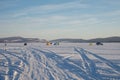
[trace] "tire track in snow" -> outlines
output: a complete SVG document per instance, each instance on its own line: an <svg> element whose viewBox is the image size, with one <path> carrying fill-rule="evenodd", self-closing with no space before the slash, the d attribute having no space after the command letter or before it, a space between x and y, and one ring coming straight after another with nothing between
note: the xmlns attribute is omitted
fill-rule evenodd
<svg viewBox="0 0 120 80"><path fill-rule="evenodd" d="M95 65L91 65L91 66L90 68L89 63L91 64L92 60L93 59L88 58L86 55L88 54L93 56L101 62L107 65L107 66L113 68L111 69L115 71L113 72L115 72L117 76L113 75L108 75L100 74L99 72L99 74L102 79L103 80L112 80L110 79L116 80L120 80L120 76L117 75L120 75L120 66L117 65L106 59L95 54L85 50L81 48L75 48L75 52L76 50L80 55L82 57L83 61L84 64L83 64L85 68L85 70L89 72L90 70L93 70L91 69L93 66L93 69L95 68L97 72L97 68L98 70L99 68L94 66ZM87 67L88 70L86 70ZM94 64L96 64L95 62ZM94 74L94 70L93 71ZM93 64L93 63L92 62L92 64ZM107 71L108 73L108 70ZM90 73L91 73L92 72L90 72Z"/></svg>
<svg viewBox="0 0 120 80"><path fill-rule="evenodd" d="M64 71L55 66L56 62L57 61L55 61L51 58L46 56L45 54L46 52L39 50L39 51L35 49L31 48L33 49L29 49L32 50L32 54L33 54L36 60L36 62L37 60L39 64L43 66L40 66L40 68L43 67L42 71L43 69L45 72L39 74L41 75L45 75L40 77L44 77L41 79L46 80L61 80L59 79L63 80L67 78L69 76L63 72ZM43 79L46 77L48 79Z"/></svg>
<svg viewBox="0 0 120 80"><path fill-rule="evenodd" d="M12 66L11 60L6 56L2 53L0 54L3 55L7 61L8 65L8 72L4 74L8 75L7 74L9 75L7 76L2 75L4 76L4 79L9 78L7 79L12 79L12 74L9 73L11 73L11 69L10 66Z"/></svg>
<svg viewBox="0 0 120 80"><path fill-rule="evenodd" d="M3 78L5 78L2 80L19 80L17 79L21 76L20 75L22 72L22 70L23 72L22 63L21 61L18 57L17 55L18 60L18 62L17 60L14 64L11 58L12 57L16 57L16 55L12 55L12 53L8 51L3 51L5 50L0 49L0 53L1 51L0 55L4 56L6 61L8 62L4 63L8 65L4 67L8 68L7 69L5 74L3 74ZM8 57L8 55L9 55L9 56ZM11 57L10 58L10 56L11 56Z"/></svg>
<svg viewBox="0 0 120 80"><path fill-rule="evenodd" d="M47 67L50 72L51 75L54 75L54 80L58 80L56 79L61 80L80 80L80 78L84 80L95 80L87 74L86 75L85 71L82 70L77 64L77 67L74 63L67 59L63 59L65 58L57 55L55 54L58 54L51 51L47 50L49 51L42 49L43 50L39 49L33 48L34 50L39 52L39 53L41 57L41 54L45 56L46 58L47 63L46 64Z"/></svg>
<svg viewBox="0 0 120 80"><path fill-rule="evenodd" d="M48 70L46 66L46 59L44 55L39 53L39 52L36 51L31 49L27 49L30 51L34 62L33 63L32 62L33 66L31 64L32 70L31 68L32 74L30 74L32 79L34 80L36 78L42 80L49 80L47 79L53 80L53 78L48 71ZM49 77L46 75L49 74ZM39 74L36 74L37 73ZM40 77L37 77L38 76Z"/></svg>
<svg viewBox="0 0 120 80"><path fill-rule="evenodd" d="M101 75L103 77L104 80L111 80L112 79L112 80L120 80L120 66L117 65L117 64L114 64L114 63L102 57L101 57L95 54L88 51L85 52L92 55L95 57L101 62L107 65L108 67L112 68L109 70L109 69L105 70L103 72L106 71L106 72L109 72L108 74L111 73L111 74L114 74L114 75L103 75L103 74ZM84 50L85 51L85 50ZM109 71L110 71L110 72ZM115 75L116 74L116 75Z"/></svg>
<svg viewBox="0 0 120 80"><path fill-rule="evenodd" d="M97 58L101 61L105 63L113 69L118 73L120 74L120 66L119 66L108 60L104 58L92 53L87 51L87 52Z"/></svg>
<svg viewBox="0 0 120 80"><path fill-rule="evenodd" d="M5 67L8 67L8 72L6 73L5 74L0 72L0 74L2 74L2 76L0 75L0 79L3 76L8 76L8 79L6 78L1 80L112 80L120 80L120 78L118 75L117 77L110 75L112 76L102 74L102 75L97 72L98 68L97 66L96 68L96 63L94 63L94 61L87 56L87 54L92 55L97 59L112 68L115 72L119 74L120 70L119 72L120 67L113 63L112 63L108 60L101 57L95 54L89 52L83 49L77 48L75 48L75 51L82 57L83 63L83 68L79 65L72 61L68 58L60 57L62 56L57 55L57 53L53 52L48 50L42 49L39 47L24 47L19 49L20 51L18 55L15 51L14 53L9 51L5 51L0 49L0 55L2 55L8 63L9 64ZM15 61L11 58L15 58L16 61Z"/></svg>
<svg viewBox="0 0 120 80"><path fill-rule="evenodd" d="M48 77L50 78L48 79L47 73L48 74L50 75L48 76L51 76L51 74L49 74L49 73L46 67L46 61L44 60L46 60L44 55L40 54L41 53L34 50L32 50L31 48L27 48L24 50L27 50L23 52L27 54L31 57L28 57L27 62L31 63L30 64L30 66L28 67L30 67L29 71L30 72L24 71L25 74L27 72L28 75L27 76L29 80L34 80L38 79L43 80L47 80L51 79L49 80L53 80L53 78L52 77Z"/></svg>
<svg viewBox="0 0 120 80"><path fill-rule="evenodd" d="M93 77L93 80L102 80L101 77L96 70L96 66L94 62L92 60L87 57L83 49L80 49L80 50L76 48L74 50L79 53L81 58L82 58L83 66L84 69L87 75L88 73L89 77L90 75L92 79Z"/></svg>

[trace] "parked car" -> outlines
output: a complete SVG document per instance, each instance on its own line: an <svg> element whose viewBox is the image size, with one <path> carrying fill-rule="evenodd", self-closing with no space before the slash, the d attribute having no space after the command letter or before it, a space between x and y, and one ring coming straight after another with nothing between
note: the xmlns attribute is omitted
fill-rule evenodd
<svg viewBox="0 0 120 80"><path fill-rule="evenodd" d="M96 42L96 45L103 45L103 43L101 42Z"/></svg>

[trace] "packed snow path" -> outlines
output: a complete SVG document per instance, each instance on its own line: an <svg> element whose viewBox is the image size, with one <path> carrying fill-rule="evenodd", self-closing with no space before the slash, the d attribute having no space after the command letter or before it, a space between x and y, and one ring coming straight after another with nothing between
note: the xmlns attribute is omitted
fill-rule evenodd
<svg viewBox="0 0 120 80"><path fill-rule="evenodd" d="M16 47L8 48L7 51L0 49L0 80L120 80L120 66L112 62L111 61L99 56L98 55L87 51L83 49L78 47L76 48L74 47L70 49L73 49L73 54L75 54L79 56L79 59L71 59L71 57L75 55L73 55L69 57L60 56L59 53L55 52L52 50L44 48L38 47L40 46L34 47L27 46L25 47ZM94 60L93 58L94 56Z"/></svg>

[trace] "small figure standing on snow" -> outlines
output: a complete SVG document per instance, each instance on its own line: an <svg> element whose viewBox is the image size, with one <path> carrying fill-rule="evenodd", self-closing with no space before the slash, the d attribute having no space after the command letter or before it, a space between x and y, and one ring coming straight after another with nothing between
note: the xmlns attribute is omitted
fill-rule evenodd
<svg viewBox="0 0 120 80"><path fill-rule="evenodd" d="M7 45L7 40L5 40L4 42L5 46L4 44L5 47L4 48L5 52L7 48L6 49Z"/></svg>

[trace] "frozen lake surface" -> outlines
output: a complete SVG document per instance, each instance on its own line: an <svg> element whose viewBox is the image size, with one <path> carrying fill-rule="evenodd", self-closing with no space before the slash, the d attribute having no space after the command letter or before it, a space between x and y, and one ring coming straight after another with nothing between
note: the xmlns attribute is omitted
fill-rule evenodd
<svg viewBox="0 0 120 80"><path fill-rule="evenodd" d="M102 46L96 46L95 44L89 45L89 43L60 43L60 45L54 45L48 46L44 43L28 43L27 47L22 44L24 43L8 43L6 48L2 42L0 45L0 80L120 80L120 43L104 43L104 45Z"/></svg>

